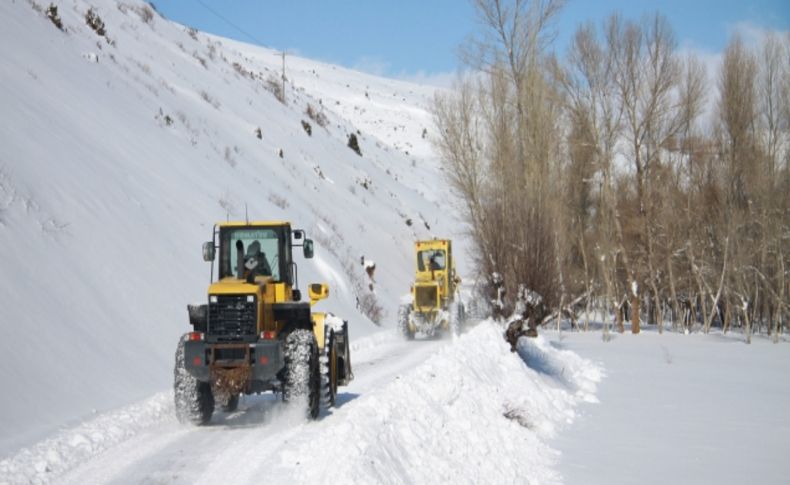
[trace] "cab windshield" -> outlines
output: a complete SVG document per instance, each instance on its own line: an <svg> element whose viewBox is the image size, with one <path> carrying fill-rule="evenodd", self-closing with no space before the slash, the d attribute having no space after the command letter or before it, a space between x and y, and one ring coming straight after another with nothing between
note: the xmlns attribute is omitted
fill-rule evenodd
<svg viewBox="0 0 790 485"><path fill-rule="evenodd" d="M246 278L250 275L255 276L270 276L276 281L280 281L288 270L286 262L290 259L290 249L287 243L285 230L281 227L226 227L220 229L220 257L219 278L234 277L241 279Z"/></svg>
<svg viewBox="0 0 790 485"><path fill-rule="evenodd" d="M418 252L418 267L419 271L428 271L443 270L446 268L445 251L440 249L432 250L423 250Z"/></svg>

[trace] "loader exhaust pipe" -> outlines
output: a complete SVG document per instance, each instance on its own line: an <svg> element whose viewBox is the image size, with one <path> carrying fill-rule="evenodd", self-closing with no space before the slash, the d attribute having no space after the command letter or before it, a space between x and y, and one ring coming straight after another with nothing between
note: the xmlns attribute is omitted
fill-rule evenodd
<svg viewBox="0 0 790 485"><path fill-rule="evenodd" d="M244 246L242 240L237 240L236 244L237 256L236 270L238 279L242 279L244 275Z"/></svg>

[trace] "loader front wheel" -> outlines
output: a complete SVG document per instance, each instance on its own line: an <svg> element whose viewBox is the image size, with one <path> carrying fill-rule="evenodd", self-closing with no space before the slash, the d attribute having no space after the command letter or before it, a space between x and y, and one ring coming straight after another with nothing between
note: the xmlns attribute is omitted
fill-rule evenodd
<svg viewBox="0 0 790 485"><path fill-rule="evenodd" d="M174 381L174 402L177 419L182 423L191 423L197 425L203 425L209 422L214 410L214 400L209 383L199 381L186 370L184 355L184 338L182 338L178 345L175 356Z"/></svg>
<svg viewBox="0 0 790 485"><path fill-rule="evenodd" d="M404 304L399 307L398 312L398 322L397 320L398 331L402 336L408 340L414 340L414 333L411 329L409 323L411 308L411 304Z"/></svg>
<svg viewBox="0 0 790 485"><path fill-rule="evenodd" d="M286 337L284 348L285 374L283 398L285 402L305 406L309 418L316 419L319 414L321 383L320 367L317 344L311 331L303 329L296 329Z"/></svg>

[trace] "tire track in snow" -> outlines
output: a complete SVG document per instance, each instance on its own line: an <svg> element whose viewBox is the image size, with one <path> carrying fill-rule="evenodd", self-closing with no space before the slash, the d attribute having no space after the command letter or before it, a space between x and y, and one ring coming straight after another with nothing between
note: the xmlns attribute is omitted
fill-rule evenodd
<svg viewBox="0 0 790 485"><path fill-rule="evenodd" d="M270 394L243 397L238 411L231 413L216 412L209 426L193 427L178 424L173 416L171 392L158 394L156 402L167 409L145 426L129 432L125 439L86 455L55 471L10 481L55 481L66 484L97 483L253 483L257 478L265 477L267 482L288 483L292 481L292 471L281 467L282 475L272 474L273 460L297 438L319 435L328 423L349 418L359 398L409 372L450 343L449 339L403 341L394 331L388 330L359 340L352 345L352 363L356 379L347 387L339 389L338 406L323 412L319 422L306 422L294 409L289 409ZM37 460L33 458L18 461L19 468L28 467ZM41 448L38 459L46 459L47 449ZM111 414L96 419L112 420Z"/></svg>

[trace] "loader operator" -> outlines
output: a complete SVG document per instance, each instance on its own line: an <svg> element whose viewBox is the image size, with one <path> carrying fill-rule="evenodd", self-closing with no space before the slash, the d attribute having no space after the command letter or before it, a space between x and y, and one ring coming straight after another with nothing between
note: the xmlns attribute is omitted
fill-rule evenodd
<svg viewBox="0 0 790 485"><path fill-rule="evenodd" d="M429 259L429 268L431 271L440 270L444 269L443 261L438 260L444 255L438 251L434 251L431 255Z"/></svg>
<svg viewBox="0 0 790 485"><path fill-rule="evenodd" d="M267 260L265 253L260 250L260 242L256 240L248 246L244 259L245 274L244 275L246 279L254 279L255 276L271 276L272 272Z"/></svg>

